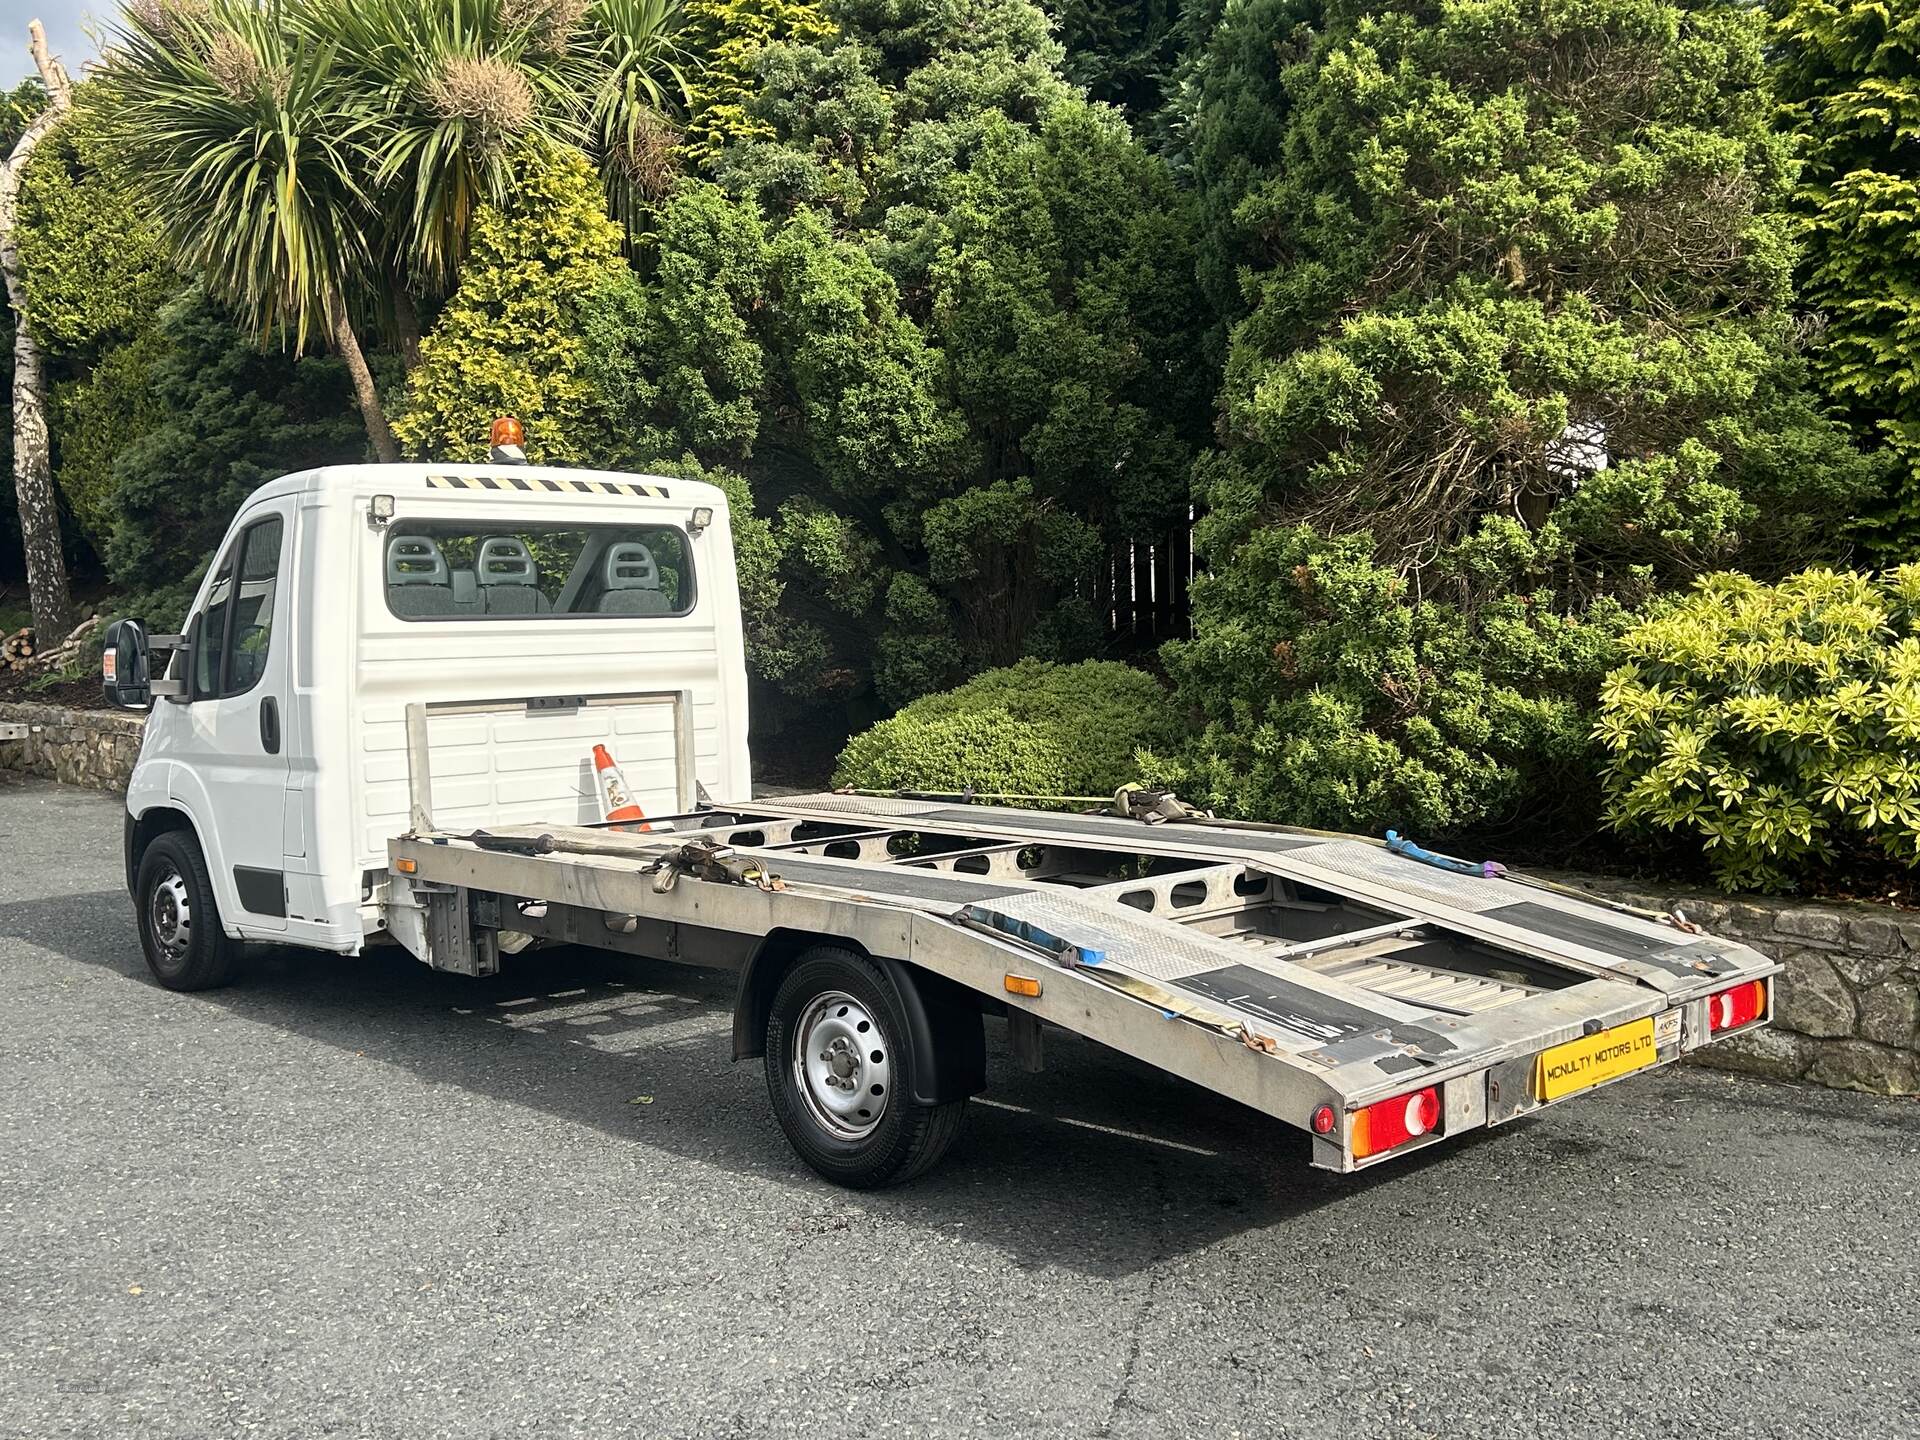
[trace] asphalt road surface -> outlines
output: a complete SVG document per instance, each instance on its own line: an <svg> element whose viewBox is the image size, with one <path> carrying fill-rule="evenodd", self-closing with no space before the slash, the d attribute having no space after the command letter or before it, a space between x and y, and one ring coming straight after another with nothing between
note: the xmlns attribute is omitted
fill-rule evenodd
<svg viewBox="0 0 1920 1440"><path fill-rule="evenodd" d="M0 781L0 1435L62 1437L872 1436L1889 1437L1920 1434L1920 1104L1759 1083L1683 1066L1354 1179L1311 1171L1286 1127L1089 1045L1050 1033L1046 1074L1014 1073L994 1025L991 1086L942 1168L910 1188L863 1196L830 1189L797 1164L770 1117L759 1066L728 1060L728 983L700 972L569 951L526 957L486 982L435 974L393 951L353 960L261 950L233 989L190 997L160 991L145 976L121 883L118 801L45 783Z"/></svg>

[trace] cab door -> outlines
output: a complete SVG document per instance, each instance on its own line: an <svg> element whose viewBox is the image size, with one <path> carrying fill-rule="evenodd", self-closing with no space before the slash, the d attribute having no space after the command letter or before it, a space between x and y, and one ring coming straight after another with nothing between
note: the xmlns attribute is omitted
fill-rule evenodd
<svg viewBox="0 0 1920 1440"><path fill-rule="evenodd" d="M290 764L286 741L291 641L289 573L294 515L289 501L263 505L234 537L220 559L203 608L189 623L188 731L174 753L176 777L189 768L215 842L208 849L209 864L225 872L214 877L216 890L235 899L228 921L257 929L285 931L287 910L283 854L283 823Z"/></svg>

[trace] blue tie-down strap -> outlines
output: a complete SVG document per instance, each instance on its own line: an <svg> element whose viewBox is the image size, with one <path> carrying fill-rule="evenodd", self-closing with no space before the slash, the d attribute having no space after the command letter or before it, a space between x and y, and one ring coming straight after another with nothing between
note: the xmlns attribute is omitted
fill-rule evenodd
<svg viewBox="0 0 1920 1440"><path fill-rule="evenodd" d="M1495 861L1471 862L1429 851L1390 829L1385 832L1385 845L1394 854L1451 872L1491 879L1505 876L1507 867Z"/></svg>
<svg viewBox="0 0 1920 1440"><path fill-rule="evenodd" d="M981 905L968 904L956 911L952 918L958 923L994 932L1046 954L1058 964L1067 967L1097 967L1107 959L1104 951L1080 946L1043 929L1029 921L1009 916Z"/></svg>

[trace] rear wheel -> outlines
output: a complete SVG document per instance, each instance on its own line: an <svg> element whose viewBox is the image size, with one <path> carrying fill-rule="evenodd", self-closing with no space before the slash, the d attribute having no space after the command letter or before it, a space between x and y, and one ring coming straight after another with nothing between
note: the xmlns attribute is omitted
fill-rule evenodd
<svg viewBox="0 0 1920 1440"><path fill-rule="evenodd" d="M157 981L166 988L182 991L203 990L231 982L240 948L225 935L201 849L190 832L173 830L154 838L142 856L133 893L144 956Z"/></svg>
<svg viewBox="0 0 1920 1440"><path fill-rule="evenodd" d="M894 988L873 962L846 949L821 945L803 954L785 975L770 1008L765 1037L766 1072L771 1100L781 1127L800 1156L823 1177L854 1189L874 1188L911 1179L937 1163L957 1137L966 1100L923 1106L911 1101L909 1079L918 1066L932 1064L932 1057L914 1054L909 1028Z"/></svg>

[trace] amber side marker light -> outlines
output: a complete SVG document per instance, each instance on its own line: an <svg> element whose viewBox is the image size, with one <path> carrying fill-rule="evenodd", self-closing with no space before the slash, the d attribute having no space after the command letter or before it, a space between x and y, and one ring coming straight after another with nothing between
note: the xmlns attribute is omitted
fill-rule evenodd
<svg viewBox="0 0 1920 1440"><path fill-rule="evenodd" d="M411 875L417 872L417 862L409 858L403 858L395 861L395 869L404 874Z"/></svg>
<svg viewBox="0 0 1920 1440"><path fill-rule="evenodd" d="M1008 993L1033 998L1040 996L1042 989L1040 979L1010 974L1004 975L1004 988Z"/></svg>

